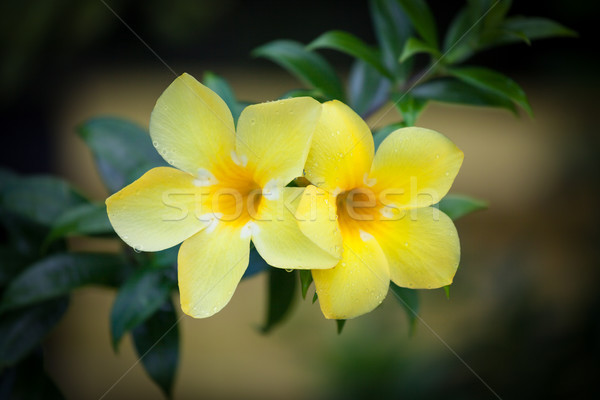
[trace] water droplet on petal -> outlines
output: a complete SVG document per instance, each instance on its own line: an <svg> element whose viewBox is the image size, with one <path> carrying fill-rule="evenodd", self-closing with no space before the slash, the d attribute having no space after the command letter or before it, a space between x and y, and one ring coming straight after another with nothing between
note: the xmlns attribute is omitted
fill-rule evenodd
<svg viewBox="0 0 600 400"><path fill-rule="evenodd" d="M143 250L143 246L139 245L137 245L133 247L135 252L138 253L139 253Z"/></svg>
<svg viewBox="0 0 600 400"><path fill-rule="evenodd" d="M157 141L153 141L153 145L156 149L157 148L159 147L159 143Z"/></svg>
<svg viewBox="0 0 600 400"><path fill-rule="evenodd" d="M440 158L440 154L436 154L435 158L436 156L436 159L439 159Z"/></svg>
<svg viewBox="0 0 600 400"><path fill-rule="evenodd" d="M285 271L289 273L293 272L293 269L285 269Z"/></svg>

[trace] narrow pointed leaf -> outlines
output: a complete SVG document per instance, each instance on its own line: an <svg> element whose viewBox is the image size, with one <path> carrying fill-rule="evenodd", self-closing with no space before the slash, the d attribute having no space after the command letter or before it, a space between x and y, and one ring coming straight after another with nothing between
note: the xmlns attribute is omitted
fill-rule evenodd
<svg viewBox="0 0 600 400"><path fill-rule="evenodd" d="M415 98L409 93L402 94L398 94L392 97L396 106L399 110L403 118L403 122L405 126L415 126L416 121L427 104L427 100Z"/></svg>
<svg viewBox="0 0 600 400"><path fill-rule="evenodd" d="M390 282L390 288L392 292L398 301L402 306L405 309L409 324L409 332L412 336L416 327L417 316L419 311L419 299L417 290L400 287L396 285L392 282Z"/></svg>
<svg viewBox="0 0 600 400"><path fill-rule="evenodd" d="M66 295L74 289L87 285L105 285L114 286L118 284L126 267L126 263L123 257L119 255L91 253L68 253L64 254L55 254L41 260L30 266L13 280L6 289L0 305L0 310L10 310Z"/></svg>
<svg viewBox="0 0 600 400"><path fill-rule="evenodd" d="M261 331L266 334L276 325L283 321L293 304L297 283L297 275L294 271L290 272L277 268L269 268L269 274L268 293L267 316L265 324Z"/></svg>
<svg viewBox="0 0 600 400"><path fill-rule="evenodd" d="M337 99L343 102L345 97L341 83L337 75L334 70L326 60L316 53L309 51L301 44L297 42L288 40L278 40L266 44L256 49L252 52L253 56L266 58L276 63L296 77L301 81L309 86L319 90L325 96L330 99Z"/></svg>
<svg viewBox="0 0 600 400"><path fill-rule="evenodd" d="M249 259L249 265L241 279L245 279L253 276L259 273L272 268L260 255L256 249L253 245L251 245Z"/></svg>
<svg viewBox="0 0 600 400"><path fill-rule="evenodd" d="M473 26L473 21L468 10L464 8L459 11L450 24L444 40L444 63L449 64L458 63L472 56L478 43L479 33L480 29L477 25Z"/></svg>
<svg viewBox="0 0 600 400"><path fill-rule="evenodd" d="M301 290L303 299L306 299L307 292L309 288L313 281L312 274L310 270L300 270L299 272L301 284Z"/></svg>
<svg viewBox="0 0 600 400"><path fill-rule="evenodd" d="M513 102L488 90L477 87L455 79L443 78L426 82L414 88L410 93L416 98L430 100L434 100L442 102L455 103L469 105L495 107L504 108L516 114L516 109Z"/></svg>
<svg viewBox="0 0 600 400"><path fill-rule="evenodd" d="M485 89L504 97L516 103L525 110L531 117L533 112L524 91L515 81L496 71L490 69L479 67L458 67L448 69L449 73L459 79L471 85Z"/></svg>
<svg viewBox="0 0 600 400"><path fill-rule="evenodd" d="M132 330L133 341L138 355L140 357L145 369L150 377L161 389L168 398L172 398L172 393L173 385L179 358L179 334L177 314L171 301L169 300L151 316Z"/></svg>
<svg viewBox="0 0 600 400"><path fill-rule="evenodd" d="M449 301L450 297L450 285L446 285L448 286L444 286L443 288L445 292L446 296Z"/></svg>
<svg viewBox="0 0 600 400"><path fill-rule="evenodd" d="M211 72L205 72L203 79L203 84L212 90L224 100L231 112L236 124L240 114L244 107L238 101L230 85L223 77Z"/></svg>
<svg viewBox="0 0 600 400"><path fill-rule="evenodd" d="M141 268L125 282L119 291L113 305L110 318L111 326L111 332L113 347L116 350L123 335L143 322L157 310L166 302L175 286L175 282L169 273L169 268Z"/></svg>
<svg viewBox="0 0 600 400"><path fill-rule="evenodd" d="M438 204L440 210L450 217L452 220L456 220L475 211L482 210L488 208L488 202L463 195L449 194L444 197Z"/></svg>
<svg viewBox="0 0 600 400"><path fill-rule="evenodd" d="M404 47L406 41L412 33L410 21L397 0L374 0L370 2L371 14L376 36L382 52L382 60L387 69L400 81L405 80L412 66L412 62L398 63L399 57Z"/></svg>
<svg viewBox="0 0 600 400"><path fill-rule="evenodd" d="M340 320L336 320L337 330L338 335L340 335L342 332L346 322L346 320L344 319Z"/></svg>
<svg viewBox="0 0 600 400"><path fill-rule="evenodd" d="M409 17L415 30L420 34L424 41L433 47L438 48L437 32L434 18L427 4L424 0L398 0Z"/></svg>
<svg viewBox="0 0 600 400"><path fill-rule="evenodd" d="M311 50L318 49L334 49L354 57L363 61L378 71L382 75L387 77L393 80L393 76L382 63L381 58L377 51L366 44L361 40L355 36L347 32L341 31L330 31L324 33L307 45L307 49Z"/></svg>
<svg viewBox="0 0 600 400"><path fill-rule="evenodd" d="M60 238L70 236L93 235L114 235L114 231L110 223L107 215L106 206L103 204L86 203L72 208L65 212L53 223L52 228L45 242L49 243Z"/></svg>
<svg viewBox="0 0 600 400"><path fill-rule="evenodd" d="M91 150L95 160L97 168L102 179L110 193L114 193L135 180L152 168L159 166L164 166L168 165L157 152L147 131L134 123L119 118L102 117L89 120L77 128L79 134Z"/></svg>
<svg viewBox="0 0 600 400"><path fill-rule="evenodd" d="M62 297L37 304L22 310L17 310L3 313L0 319L0 371L8 366L13 365L28 355L46 336L49 332L58 322L66 311L68 304L68 298Z"/></svg>
<svg viewBox="0 0 600 400"><path fill-rule="evenodd" d="M416 38L409 38L405 45L405 46L399 60L401 62L403 62L415 55L421 53L425 53L429 54L435 58L441 58L441 53L437 49L426 43Z"/></svg>
<svg viewBox="0 0 600 400"><path fill-rule="evenodd" d="M353 110L364 118L371 114L384 104L388 98L388 92L391 85L389 80L383 77L373 68L364 62L357 60L353 65L350 74L348 84L348 90L349 104Z"/></svg>

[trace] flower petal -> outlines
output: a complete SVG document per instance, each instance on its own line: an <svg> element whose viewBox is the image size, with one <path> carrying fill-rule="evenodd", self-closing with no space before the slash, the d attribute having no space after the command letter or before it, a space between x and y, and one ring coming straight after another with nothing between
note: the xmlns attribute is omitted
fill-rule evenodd
<svg viewBox="0 0 600 400"><path fill-rule="evenodd" d="M374 146L371 132L365 122L349 107L339 101L333 100L323 104L323 109L318 123L315 132L305 168L306 178L314 184L329 191L352 189L364 185L365 174L369 172L373 158Z"/></svg>
<svg viewBox="0 0 600 400"><path fill-rule="evenodd" d="M212 225L183 242L178 255L178 277L181 307L186 314L196 318L203 318L211 316L218 312L229 302L249 263L250 238L241 236L240 228L232 224L215 220Z"/></svg>
<svg viewBox="0 0 600 400"><path fill-rule="evenodd" d="M166 161L175 166L196 176L199 169L206 170L212 173L224 162L231 162L231 153L235 147L235 129L232 115L226 104L218 95L191 76L184 73L173 82L163 93L159 98L152 113L150 123L150 134L157 150Z"/></svg>
<svg viewBox="0 0 600 400"><path fill-rule="evenodd" d="M369 234L361 231L360 233L353 233L344 236L344 250L342 259L333 269L323 270L313 270L312 273L321 309L325 317L331 319L347 319L356 317L371 311L382 302L388 292L390 276L387 261L385 256L376 240Z"/></svg>
<svg viewBox="0 0 600 400"><path fill-rule="evenodd" d="M248 222L255 225L252 231L252 240L258 252L268 264L278 268L313 269L332 268L340 258L322 249L302 233L294 214L302 197L303 188L282 187L282 194L278 199L270 200L266 198L261 199L256 220Z"/></svg>
<svg viewBox="0 0 600 400"><path fill-rule="evenodd" d="M417 209L405 210L398 219L382 220L372 225L374 229L371 232L375 237L386 255L390 268L391 280L399 286L411 288L437 288L451 284L460 260L460 244L456 229L450 218L436 208L427 207Z"/></svg>
<svg viewBox="0 0 600 400"><path fill-rule="evenodd" d="M243 110L238 121L236 147L238 157L248 163L248 167L255 171L255 181L262 187L274 180L283 186L295 178L301 175L314 131L321 109L320 103L310 97L301 97L248 106Z"/></svg>
<svg viewBox="0 0 600 400"><path fill-rule="evenodd" d="M341 258L343 247L343 241L337 217L337 209L335 196L313 185L309 185L304 191L295 214L301 231L305 235L322 249L328 252L337 258Z"/></svg>
<svg viewBox="0 0 600 400"><path fill-rule="evenodd" d="M373 187L374 191L385 194L384 203L393 204L401 208L408 207L425 207L439 202L448 192L461 166L464 156L462 152L447 138L441 134L432 130L414 127L398 129L390 134L380 145L374 159L369 179L375 182Z"/></svg>
<svg viewBox="0 0 600 400"><path fill-rule="evenodd" d="M129 245L138 250L151 251L159 251L176 245L201 230L207 225L207 221L203 221L197 218L203 196L203 188L196 187L193 183L194 177L187 173L168 167L157 167L149 171L136 181L109 197L106 201L108 217L117 234Z"/></svg>

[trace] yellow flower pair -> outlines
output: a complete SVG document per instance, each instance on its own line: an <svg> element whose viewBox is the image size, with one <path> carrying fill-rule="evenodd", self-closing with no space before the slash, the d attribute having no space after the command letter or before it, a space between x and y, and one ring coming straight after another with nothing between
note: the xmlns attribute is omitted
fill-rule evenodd
<svg viewBox="0 0 600 400"><path fill-rule="evenodd" d="M239 117L236 130L231 113L220 97L185 73L175 80L160 97L151 115L150 134L157 151L175 168L163 167L152 169L136 181L107 199L108 216L115 230L126 243L138 250L157 251L182 243L178 257L178 277L182 310L187 314L198 318L212 316L228 303L249 263L250 240L268 264L285 269L311 269L322 312L328 318L343 319L355 317L373 310L386 296L390 279L400 286L416 288L435 288L450 284L457 269L460 252L458 237L452 221L443 213L432 207L447 193L462 163L463 153L440 133L420 128L404 128L391 133L375 154L371 132L364 121L343 103L333 101L322 104L311 98L296 98L248 106ZM294 179L304 174L311 184L307 188L285 187Z"/></svg>

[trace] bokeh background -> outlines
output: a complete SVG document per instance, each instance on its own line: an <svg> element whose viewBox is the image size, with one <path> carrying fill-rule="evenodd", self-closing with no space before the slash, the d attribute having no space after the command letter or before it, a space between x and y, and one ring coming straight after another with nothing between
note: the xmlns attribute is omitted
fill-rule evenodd
<svg viewBox="0 0 600 400"><path fill-rule="evenodd" d="M511 14L550 17L579 32L579 39L556 39L500 48L479 54L471 63L499 69L519 82L528 94L536 117L516 117L504 111L439 104L430 105L417 124L445 133L465 152L465 162L452 190L488 200L491 208L457 221L462 247L462 261L448 300L442 290L421 292L420 322L411 337L405 312L391 295L376 312L347 323L342 336L337 335L334 322L324 320L316 304L298 299L292 318L267 336L258 333L265 314L265 276L258 276L242 282L229 306L209 320L181 320L181 359L174 394L175 399L201 398L296 399L331 398L496 399L486 384L502 398L591 398L600 394L596 379L600 376L599 213L600 132L596 123L599 62L593 39L600 7L596 2L575 1L515 2ZM301 85L273 64L249 56L252 49L273 39L286 38L307 42L328 29L346 29L370 43L375 42L366 2L328 1L246 2L231 0L104 0L122 18L122 22L99 0L32 0L0 2L0 106L2 113L1 166L22 173L52 173L64 177L98 201L108 196L94 169L91 155L74 131L78 124L95 115L118 115L147 126L155 100L174 78L172 71L190 73L200 79L205 71L214 71L229 80L239 98L250 101L268 101ZM149 380L127 339L115 355L110 346L108 319L115 293L107 289L89 288L76 291L67 314L46 342L47 368L68 399L162 398L159 389ZM429 1L443 31L462 2ZM100 240L71 242L73 248L117 249L120 244ZM332 52L324 53L345 74L350 59ZM394 111L372 117L380 126L398 119Z"/></svg>

